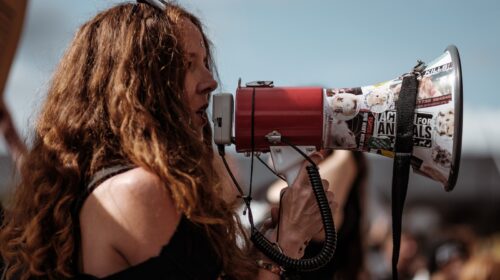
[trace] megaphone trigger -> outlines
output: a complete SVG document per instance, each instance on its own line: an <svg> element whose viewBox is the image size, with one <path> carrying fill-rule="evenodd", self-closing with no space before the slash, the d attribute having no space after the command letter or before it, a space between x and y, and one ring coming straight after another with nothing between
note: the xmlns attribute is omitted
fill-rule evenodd
<svg viewBox="0 0 500 280"><path fill-rule="evenodd" d="M270 146L270 152L276 173L284 175L287 182L288 186L292 185L297 177L301 169L302 163L305 159L303 154L307 156L313 154L316 150L314 146L301 146L295 147L304 153L302 154L296 151L293 147L289 146Z"/></svg>

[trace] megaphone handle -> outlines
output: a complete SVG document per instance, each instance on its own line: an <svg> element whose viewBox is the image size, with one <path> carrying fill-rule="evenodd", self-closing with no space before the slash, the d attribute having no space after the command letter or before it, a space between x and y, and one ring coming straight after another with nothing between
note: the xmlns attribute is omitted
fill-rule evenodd
<svg viewBox="0 0 500 280"><path fill-rule="evenodd" d="M293 183L297 177L300 171L301 165L300 161L299 164L294 165L294 166L289 168L284 174L285 178L287 182L288 186L292 186Z"/></svg>
<svg viewBox="0 0 500 280"><path fill-rule="evenodd" d="M271 146L270 151L274 167L276 173L284 175L289 187L294 182L300 171L301 165L304 159L302 155L293 148L289 146ZM317 149L313 146L298 146L297 148L307 155L314 153Z"/></svg>

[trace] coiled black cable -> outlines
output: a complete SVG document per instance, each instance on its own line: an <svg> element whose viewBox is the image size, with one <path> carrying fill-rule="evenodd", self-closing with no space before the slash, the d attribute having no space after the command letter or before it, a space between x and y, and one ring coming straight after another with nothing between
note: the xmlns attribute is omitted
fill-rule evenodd
<svg viewBox="0 0 500 280"><path fill-rule="evenodd" d="M314 194L316 198L323 223L325 238L323 246L320 252L314 257L306 259L295 259L287 256L281 252L260 232L256 228L252 227L251 236L250 238L257 248L272 260L281 266L287 271L307 271L316 270L327 264L332 258L335 252L337 239L335 227L329 203L324 190L319 172L316 166L310 165L306 167Z"/></svg>

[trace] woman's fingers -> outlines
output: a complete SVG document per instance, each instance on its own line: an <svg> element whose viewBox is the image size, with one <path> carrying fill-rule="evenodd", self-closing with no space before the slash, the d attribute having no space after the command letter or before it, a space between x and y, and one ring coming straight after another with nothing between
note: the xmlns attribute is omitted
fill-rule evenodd
<svg viewBox="0 0 500 280"><path fill-rule="evenodd" d="M335 200L335 197L333 192L327 190L326 194L330 207L331 212L332 210L332 217L333 217L335 210L336 212L338 208L338 204ZM324 233L322 220L318 212L318 219L319 219L317 223L321 225L317 232L313 235L312 239L316 241L323 241L325 238L325 233Z"/></svg>
<svg viewBox="0 0 500 280"><path fill-rule="evenodd" d="M329 183L326 179L322 179L322 184L325 191L328 191L329 189Z"/></svg>
<svg viewBox="0 0 500 280"><path fill-rule="evenodd" d="M273 226L274 227L279 221L279 208L277 207L272 207L271 210L271 219Z"/></svg>
<svg viewBox="0 0 500 280"><path fill-rule="evenodd" d="M335 196L333 192L329 191L327 191L326 194L331 210L334 211L338 208L338 204L335 200Z"/></svg>
<svg viewBox="0 0 500 280"><path fill-rule="evenodd" d="M302 185L306 185L309 184L309 179L306 167L312 164L308 161L306 160L302 163L300 171L298 175L293 184L294 185L298 184ZM315 152L309 156L310 158L316 165L324 159L322 158L324 158L322 154L318 152Z"/></svg>

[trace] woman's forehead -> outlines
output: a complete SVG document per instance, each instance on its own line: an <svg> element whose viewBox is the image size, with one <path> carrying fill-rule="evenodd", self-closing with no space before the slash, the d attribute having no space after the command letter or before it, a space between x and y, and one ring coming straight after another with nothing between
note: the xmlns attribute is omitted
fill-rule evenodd
<svg viewBox="0 0 500 280"><path fill-rule="evenodd" d="M188 19L182 19L180 22L180 26L182 34L184 51L188 54L192 53L195 54L202 54L204 55L206 51L206 47L204 43L203 37L198 27Z"/></svg>

